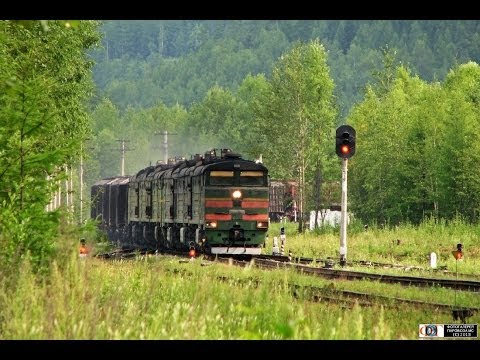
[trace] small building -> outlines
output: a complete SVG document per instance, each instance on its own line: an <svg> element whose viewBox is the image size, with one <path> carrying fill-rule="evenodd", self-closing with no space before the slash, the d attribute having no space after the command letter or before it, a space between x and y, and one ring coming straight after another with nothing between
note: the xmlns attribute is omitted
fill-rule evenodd
<svg viewBox="0 0 480 360"><path fill-rule="evenodd" d="M321 209L323 210L318 211L318 227L325 226L330 226L334 227L335 226L340 225L341 217L341 211L337 210L325 209ZM309 230L313 230L315 225L315 211L310 211ZM351 214L347 213L347 225L350 221L350 215Z"/></svg>

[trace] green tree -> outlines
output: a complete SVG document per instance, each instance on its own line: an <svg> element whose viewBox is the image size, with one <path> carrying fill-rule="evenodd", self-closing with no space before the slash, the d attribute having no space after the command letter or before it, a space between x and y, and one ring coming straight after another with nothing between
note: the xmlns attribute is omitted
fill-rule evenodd
<svg viewBox="0 0 480 360"><path fill-rule="evenodd" d="M257 121L256 114L263 109L264 105L268 100L270 85L263 74L254 76L248 75L241 84L238 89L236 95L237 102L236 115L228 125L234 141L232 147L237 151L241 153L246 157L252 159L258 159L264 150L263 145L266 141L266 134L262 133L261 121Z"/></svg>
<svg viewBox="0 0 480 360"><path fill-rule="evenodd" d="M275 20L271 21L231 20L192 20L126 21L114 20L104 22L102 28L104 35L103 48L92 53L96 60L95 77L102 95L112 98L120 109L124 109L129 105L147 107L154 106L158 97L169 107L178 103L186 107L203 99L210 88L216 84L234 92L247 74L269 74L277 57L292 47L296 40L307 41L319 37L329 52L328 60L336 86L336 92L341 114L347 114L354 103L361 101L364 87L372 78L371 70L381 63L381 49L388 45L397 49L397 60L407 65L423 79L443 80L451 67L455 64L473 60L478 62L480 58L479 23L474 20L322 20Z"/></svg>
<svg viewBox="0 0 480 360"><path fill-rule="evenodd" d="M427 150L434 151L429 145L435 134L431 130L430 116L425 116L428 111L425 104L429 104L433 93L428 91L429 86L416 77L411 77L407 69L399 67L393 82L389 80L389 86L369 87L364 102L354 109L349 121L357 130L357 138L358 150L351 164L350 175L352 212L365 221L381 223L389 222L394 224L408 219L417 222L422 219L423 211L432 209L433 191L429 186L432 175L432 158ZM385 79L391 71L387 66L384 74L379 75L379 79Z"/></svg>
<svg viewBox="0 0 480 360"><path fill-rule="evenodd" d="M480 65L470 62L450 71L443 87L444 94L443 99L446 105L442 137L438 147L438 156L441 160L437 172L440 196L439 203L439 212L443 217L452 218L458 214L462 215L470 221L477 221L480 213L480 169L478 165L480 160L479 147L480 135L478 131L478 125L480 121Z"/></svg>
<svg viewBox="0 0 480 360"><path fill-rule="evenodd" d="M54 248L54 241L59 218L57 214L44 211L52 193L65 172L65 168L75 165L80 142L87 136L89 126L85 103L92 90L90 71L92 64L84 51L94 45L99 38L96 29L97 23L89 21L72 23L63 21L30 21L23 23L8 21L0 21L0 112L0 200L1 204L0 225L1 256L5 263L15 264L28 252L37 266L46 265Z"/></svg>
<svg viewBox="0 0 480 360"><path fill-rule="evenodd" d="M459 215L472 222L478 221L480 199L477 194L480 186L479 173L475 164L480 161L478 149L479 136L477 130L479 119L478 115L480 68L476 63L467 63L450 72L444 84L437 83L429 84L412 75L403 67L398 68L395 78L388 88L369 87L364 101L354 109L349 120L357 129L358 149L357 154L351 164L351 197L352 209L357 216L365 221L396 224L403 221L419 223L426 217L452 219Z"/></svg>
<svg viewBox="0 0 480 360"><path fill-rule="evenodd" d="M331 137L335 116L333 93L333 81L330 77L326 52L319 39L306 44L298 43L278 60L272 72L270 95L267 102L263 108L258 109L258 115L260 123L259 130L265 137L263 148L264 160L274 176L281 178L295 178L299 186L299 210L302 215L306 210L307 185L313 181L314 170L322 164L318 159L328 157ZM300 216L299 231L304 231L303 216Z"/></svg>

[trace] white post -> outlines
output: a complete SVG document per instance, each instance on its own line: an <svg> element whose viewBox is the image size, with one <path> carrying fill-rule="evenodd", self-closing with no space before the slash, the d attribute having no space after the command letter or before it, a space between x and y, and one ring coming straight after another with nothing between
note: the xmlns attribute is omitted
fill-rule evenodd
<svg viewBox="0 0 480 360"><path fill-rule="evenodd" d="M83 213L82 215L83 209L83 153L82 144L80 144L81 148L80 149L80 192L80 224L84 223L83 222Z"/></svg>
<svg viewBox="0 0 480 360"><path fill-rule="evenodd" d="M50 211L50 207L52 200L51 202L52 196L50 193L50 200L49 204L46 205L46 211L48 212ZM50 177L48 174L46 177L47 183L48 181L49 183Z"/></svg>
<svg viewBox="0 0 480 360"><path fill-rule="evenodd" d="M272 255L278 255L279 251L278 242L278 238L276 237L273 238Z"/></svg>
<svg viewBox="0 0 480 360"><path fill-rule="evenodd" d="M435 252L432 252L430 255L430 264L432 269L435 269L437 266L437 256Z"/></svg>
<svg viewBox="0 0 480 360"><path fill-rule="evenodd" d="M58 186L57 196L55 209L58 209L61 205L61 182L59 181L57 182Z"/></svg>
<svg viewBox="0 0 480 360"><path fill-rule="evenodd" d="M69 186L70 190L70 211L73 216L74 210L73 193L74 193L73 188L73 167L70 167L70 182Z"/></svg>
<svg viewBox="0 0 480 360"><path fill-rule="evenodd" d="M66 164L65 169L65 173L66 177L65 182L65 200L66 210L68 213L69 209L69 188L68 171L68 167Z"/></svg>
<svg viewBox="0 0 480 360"><path fill-rule="evenodd" d="M341 216L340 239L340 265L345 267L347 259L347 173L348 159L343 157L342 162L342 187L341 210Z"/></svg>

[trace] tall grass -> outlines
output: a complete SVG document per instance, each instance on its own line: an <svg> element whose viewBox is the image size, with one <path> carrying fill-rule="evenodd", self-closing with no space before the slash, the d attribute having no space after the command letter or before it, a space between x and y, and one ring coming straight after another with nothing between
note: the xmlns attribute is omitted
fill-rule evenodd
<svg viewBox="0 0 480 360"><path fill-rule="evenodd" d="M326 303L317 303L294 297L288 285L300 276L292 271L258 271L250 267L243 269L221 264L203 267L200 260L180 264L178 259L147 257L137 261L103 261L92 258L80 259L73 253L63 270L53 263L50 276L43 280L33 273L27 261L20 269L18 285L13 289L0 284L0 339L412 339L418 337L418 324L427 322L450 323L449 315L408 309L408 315L399 319L398 311L381 307L362 308L358 306L348 309Z"/></svg>
<svg viewBox="0 0 480 360"><path fill-rule="evenodd" d="M386 229L378 227L369 227L366 232L356 221L347 229L347 260L366 260L382 262L399 263L426 267L430 266L430 253L435 252L437 256L437 267L446 266L448 270L462 272L476 274L480 274L480 225L470 225L459 218L447 223L443 221L427 220L418 226L406 224ZM339 259L339 250L340 236L338 227L328 227L300 234L297 231L297 224L293 223L280 224L272 223L269 230L269 240L264 250L265 253L271 253L273 239L276 235L279 239L280 227L285 227L287 238L285 248L286 255L290 251L296 256ZM462 243L464 247L464 258L457 263L452 255L457 243Z"/></svg>
<svg viewBox="0 0 480 360"><path fill-rule="evenodd" d="M265 271L250 267L243 269L221 264L202 266L200 259L186 263L180 263L177 258L147 257L132 261L103 261L92 257L85 259L78 258L77 240L64 241L60 252L67 254L52 263L46 276L34 271L26 256L15 275L0 277L0 339L417 339L419 323L452 323L451 314L403 306L396 308L378 306L345 308L338 305L324 302L312 302L309 298L292 294L290 285L295 284L361 291L384 295L452 304L467 306L480 306L477 294L437 288L428 289L406 288L396 285L361 282L329 281L299 274L291 270ZM458 220L449 223L428 221L419 226L405 225L389 229L371 228L365 231L358 224L348 231L348 260L361 259L376 261L399 262L427 267L430 252L437 252L440 266L444 265L454 271L457 264L459 272L479 273L478 266L480 259L479 228ZM271 253L273 236L279 236L281 225L286 228L286 253L290 250L296 255L320 258L338 258L339 240L338 227L298 234L295 223L272 224L269 230L270 239L263 252ZM464 244L464 259L456 264L451 252L459 242ZM468 323L480 323L480 314L475 314Z"/></svg>

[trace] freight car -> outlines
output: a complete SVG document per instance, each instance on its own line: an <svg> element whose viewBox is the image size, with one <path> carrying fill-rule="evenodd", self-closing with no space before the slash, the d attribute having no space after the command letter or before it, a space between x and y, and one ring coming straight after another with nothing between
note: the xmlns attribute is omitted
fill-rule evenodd
<svg viewBox="0 0 480 360"><path fill-rule="evenodd" d="M296 221L297 215L296 198L297 200L297 186L295 181L287 181L271 180L269 186L269 217L271 221L276 222L280 221L285 218L291 221Z"/></svg>
<svg viewBox="0 0 480 360"><path fill-rule="evenodd" d="M266 238L269 222L268 213L269 205L268 170L263 164L244 159L229 149L213 149L202 155L198 154L188 161L183 158L172 159L167 165L162 163L142 169L131 177L123 176L103 179L95 183L91 189L92 204L91 217L98 220L99 226L116 245L123 247L159 250L166 249L189 250L193 248L197 251L213 254L260 254Z"/></svg>

